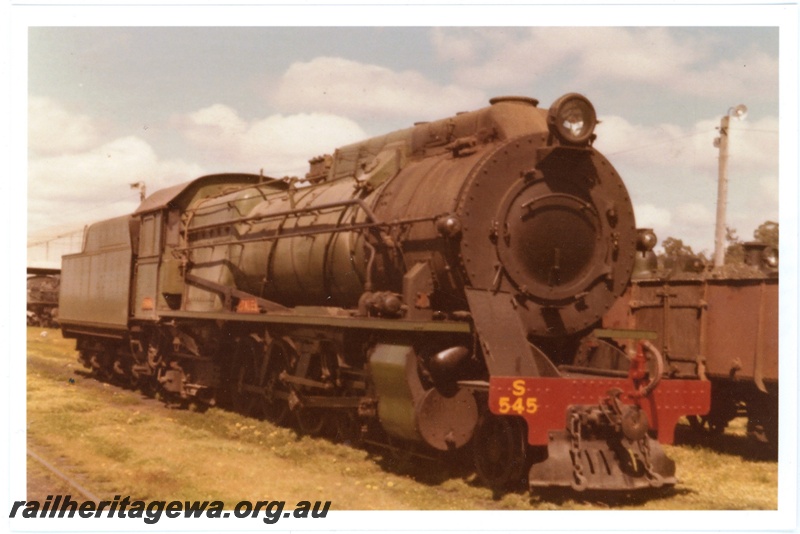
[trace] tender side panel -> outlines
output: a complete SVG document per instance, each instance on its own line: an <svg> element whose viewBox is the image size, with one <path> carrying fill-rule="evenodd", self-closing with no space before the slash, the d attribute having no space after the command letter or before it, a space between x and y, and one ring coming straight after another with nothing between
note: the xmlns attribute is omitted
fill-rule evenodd
<svg viewBox="0 0 800 534"><path fill-rule="evenodd" d="M132 252L129 228L129 217L125 216L93 224L87 231L84 250L80 253L63 257L60 299L60 320L67 330L70 325L91 325L107 328L123 328L127 327Z"/></svg>

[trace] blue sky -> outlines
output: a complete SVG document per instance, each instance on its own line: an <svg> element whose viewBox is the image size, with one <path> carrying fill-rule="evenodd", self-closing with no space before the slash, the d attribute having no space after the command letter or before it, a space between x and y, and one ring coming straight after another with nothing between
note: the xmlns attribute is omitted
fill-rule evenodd
<svg viewBox="0 0 800 534"><path fill-rule="evenodd" d="M717 184L717 150L713 145L720 119L732 105L747 104L750 114L731 128L728 224L747 240L760 222L778 219L779 76L781 55L779 29L787 12L763 7L753 15L721 7L682 7L617 26L594 26L591 11L569 21L588 26L552 26L552 20L539 18L540 11L506 7L502 26L471 26L485 19L453 17L452 26L261 26L274 18L259 17L259 27L197 27L191 18L170 18L188 27L119 27L121 19L111 17L108 23L78 14L68 26L32 24L27 30L28 240L34 243L102 218L129 212L136 207L138 195L128 184L144 180L149 193L206 173L223 171L264 172L272 176L303 175L308 159L359 139L486 105L492 96L513 94L537 97L544 108L565 92L582 92L594 103L601 121L595 146L606 154L626 181L634 201L638 226L654 228L661 239L678 236L697 251L712 253ZM661 20L696 20L696 26L660 26ZM147 11L135 11L132 26L139 26ZM596 8L601 16L620 12Z"/></svg>

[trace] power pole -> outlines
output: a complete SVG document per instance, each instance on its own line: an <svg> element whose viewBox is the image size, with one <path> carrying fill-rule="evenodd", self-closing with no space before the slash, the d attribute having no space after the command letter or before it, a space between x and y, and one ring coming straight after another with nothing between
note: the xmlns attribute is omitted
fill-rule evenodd
<svg viewBox="0 0 800 534"><path fill-rule="evenodd" d="M715 236L715 246L713 263L714 269L724 265L725 255L726 220L728 183L728 154L730 117L743 120L747 113L747 106L740 104L734 108L730 108L726 115L722 117L719 130L721 134L715 140L715 145L719 150L718 177L718 189Z"/></svg>
<svg viewBox="0 0 800 534"><path fill-rule="evenodd" d="M728 178L727 173L728 149L728 141L729 115L725 115L721 120L720 127L720 136L716 139L719 151L718 170L718 191L716 217L715 240L714 258L713 265L715 269L724 265L725 251L725 239L726 221Z"/></svg>

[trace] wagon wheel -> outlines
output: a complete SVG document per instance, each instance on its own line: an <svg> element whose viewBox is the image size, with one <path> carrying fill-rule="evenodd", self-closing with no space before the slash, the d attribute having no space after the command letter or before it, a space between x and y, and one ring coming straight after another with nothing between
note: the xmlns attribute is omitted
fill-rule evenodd
<svg viewBox="0 0 800 534"><path fill-rule="evenodd" d="M335 412L335 434L334 438L337 442L355 447L359 445L363 439L361 424L357 410L348 409Z"/></svg>
<svg viewBox="0 0 800 534"><path fill-rule="evenodd" d="M92 363L92 371L95 377L100 381L109 383L113 381L115 374L113 371L111 359L108 353L104 349L103 351L93 352L89 358Z"/></svg>
<svg viewBox="0 0 800 534"><path fill-rule="evenodd" d="M266 369L262 372L265 395L261 407L263 416L270 421L279 425L285 424L290 412L288 404L289 389L280 379L281 373L286 372L291 367L291 348L284 341L276 339L270 342L267 354Z"/></svg>
<svg viewBox="0 0 800 534"><path fill-rule="evenodd" d="M690 418L690 424L693 429L703 431L713 436L722 434L730 421L736 417L740 408L735 401L727 397L724 393L724 388L715 388L713 381L712 383L712 394L710 410L708 414L695 419Z"/></svg>
<svg viewBox="0 0 800 534"><path fill-rule="evenodd" d="M412 462L415 454L416 448L413 442L393 437L387 434L387 442L389 454L389 458L393 470L400 472L406 471L412 466Z"/></svg>
<svg viewBox="0 0 800 534"><path fill-rule="evenodd" d="M779 431L778 425L779 415L777 392L773 392L765 395L757 394L749 396L746 401L747 427L747 435L754 457L765 459L773 459L777 456Z"/></svg>
<svg viewBox="0 0 800 534"><path fill-rule="evenodd" d="M287 367L287 348L278 340L271 342L266 350L263 342L251 336L241 338L237 348L238 371L234 396L234 405L237 411L254 417L267 419L276 424L281 424L285 421L289 411L286 401L286 389L280 381L279 376Z"/></svg>
<svg viewBox="0 0 800 534"><path fill-rule="evenodd" d="M727 420L718 418L710 418L706 416L687 416L691 429L697 432L705 432L713 436L716 436L722 434L727 426L728 422Z"/></svg>
<svg viewBox="0 0 800 534"><path fill-rule="evenodd" d="M256 371L260 364L260 356L259 351L254 345L254 340L247 338L239 341L237 345L234 360L236 367L234 378L233 396L232 403L235 410L240 413L249 415L253 410L255 402L255 396L259 394L260 390L259 386L254 379Z"/></svg>
<svg viewBox="0 0 800 534"><path fill-rule="evenodd" d="M298 429L301 433L315 437L323 434L332 437L336 431L336 414L339 410L333 410L316 406L304 406L302 398L306 393L312 396L322 395L331 396L338 394L338 389L321 391L317 388L294 384L292 398L288 401L295 415ZM303 377L319 382L326 382L331 386L331 377L335 376L338 362L335 352L323 350L316 354L312 355L307 364Z"/></svg>
<svg viewBox="0 0 800 534"><path fill-rule="evenodd" d="M486 485L495 490L501 490L518 485L525 475L527 444L525 424L522 420L514 417L502 417L486 412L482 416L478 424L473 437L473 446L474 462L477 474Z"/></svg>
<svg viewBox="0 0 800 534"><path fill-rule="evenodd" d="M119 356L113 359L112 367L114 371L114 381L122 387L129 389L135 389L138 384L138 380L134 375L131 369L132 365L132 362Z"/></svg>
<svg viewBox="0 0 800 534"><path fill-rule="evenodd" d="M295 410L295 417L298 425L298 429L304 434L315 437L320 436L326 428L326 413L322 410L318 408L308 408L300 407Z"/></svg>
<svg viewBox="0 0 800 534"><path fill-rule="evenodd" d="M715 436L723 433L728 424L728 420L723 418L704 418L704 423L707 425L708 431L710 434Z"/></svg>
<svg viewBox="0 0 800 534"><path fill-rule="evenodd" d="M704 423L701 416L692 415L687 417L688 422L691 429L696 432L700 432L704 430Z"/></svg>
<svg viewBox="0 0 800 534"><path fill-rule="evenodd" d="M150 398L154 398L158 392L160 386L156 380L152 378L152 376L147 375L145 376L139 376L137 380L136 387L144 396Z"/></svg>

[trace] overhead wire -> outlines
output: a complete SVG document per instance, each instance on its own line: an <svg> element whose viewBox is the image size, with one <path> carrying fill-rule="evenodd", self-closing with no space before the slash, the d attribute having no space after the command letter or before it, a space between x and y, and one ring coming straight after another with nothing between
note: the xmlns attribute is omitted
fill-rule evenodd
<svg viewBox="0 0 800 534"><path fill-rule="evenodd" d="M32 242L28 241L27 248L43 245L59 239L71 236L79 232L82 232L85 225L81 225L80 227L76 227L66 232L60 233L54 236L48 235L48 232L52 230L61 230L64 226L51 226L35 231L34 236L38 235L43 236ZM78 213L88 213L107 206L130 200L130 195L125 196L115 200L84 209L83 208L60 214L61 216L65 218Z"/></svg>
<svg viewBox="0 0 800 534"><path fill-rule="evenodd" d="M651 148L653 147L671 143L677 141L711 133L711 130L706 130L671 138L645 145L643 145L613 152L610 152L606 155L611 156Z"/></svg>

